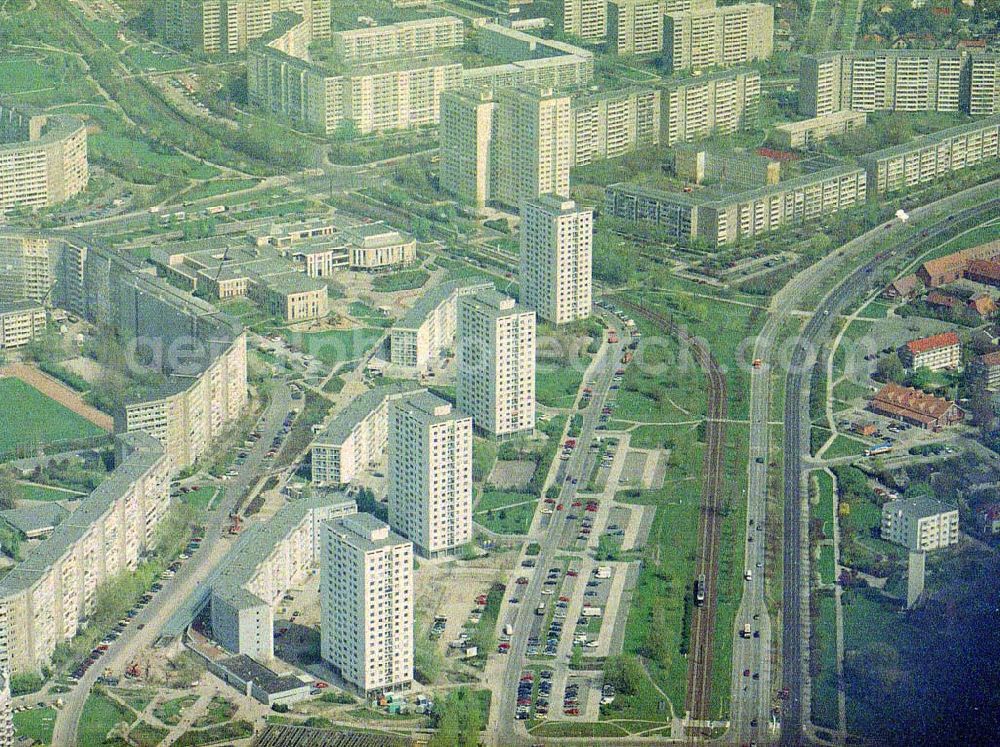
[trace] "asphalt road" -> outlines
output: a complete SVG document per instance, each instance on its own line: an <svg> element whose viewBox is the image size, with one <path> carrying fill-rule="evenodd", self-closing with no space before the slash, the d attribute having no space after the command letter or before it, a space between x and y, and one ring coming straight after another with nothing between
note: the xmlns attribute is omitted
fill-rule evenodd
<svg viewBox="0 0 1000 747"><path fill-rule="evenodd" d="M782 716L781 741L782 745L797 745L803 741L803 726L808 720L809 707L803 698L803 684L808 672L808 554L806 524L809 512L803 500L804 469L803 462L809 447L809 415L808 404L810 377L818 348L829 337L832 321L849 305L871 289L879 266L890 254L882 253L858 268L842 281L825 297L809 320L792 353L787 376L784 421L785 432L783 582L783 685L789 692ZM890 253L917 251L930 246L956 226L971 219L994 217L1000 207L1000 200L992 199L973 207L956 212L929 225L919 234L902 241ZM861 237L860 247L864 248L885 229L884 225Z"/></svg>
<svg viewBox="0 0 1000 747"><path fill-rule="evenodd" d="M264 455L292 404L289 388L281 381L272 388L272 398L260 421L261 437L251 450L237 477L225 483L224 495L207 517L205 537L199 549L182 565L175 575L110 646L106 654L90 667L73 690L63 696L65 706L57 712L52 745L76 745L78 726L89 693L97 678L108 668L115 676L121 676L127 664L142 657L142 652L151 650L158 639L170 628L176 628L179 620L184 621L181 630L190 622L201 603L209 586L206 582L224 557L233 541L225 532L229 522L229 514L261 476Z"/></svg>
<svg viewBox="0 0 1000 747"><path fill-rule="evenodd" d="M486 730L487 740L493 744L506 745L531 742L530 738L515 717L518 682L522 671L528 663L526 655L528 632L532 625L536 607L544 598L541 592L547 568L559 564L554 560L560 553L559 546L569 511L558 511L551 514L551 520L543 538L539 555L535 557L536 565L528 574L530 582L519 595L521 600L518 605L509 605L505 598L498 620L509 620L512 615L514 632L500 683L491 683L494 696L494 704L491 709L491 728ZM583 411L584 422L575 448L566 464L565 474L577 476L583 485L595 457L589 446L594 437L602 409L608 398L613 376L623 352L626 336L619 327L619 343L604 346L604 357L595 369L593 379L597 381L590 406ZM557 501L569 507L575 499L578 486L564 480L560 483L560 496Z"/></svg>

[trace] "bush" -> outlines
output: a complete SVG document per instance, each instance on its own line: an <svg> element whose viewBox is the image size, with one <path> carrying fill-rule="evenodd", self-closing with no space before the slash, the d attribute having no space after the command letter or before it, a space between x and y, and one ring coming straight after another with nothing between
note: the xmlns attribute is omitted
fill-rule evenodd
<svg viewBox="0 0 1000 747"><path fill-rule="evenodd" d="M44 681L40 673L27 673L15 674L10 677L10 689L13 696L24 695L38 691L44 685Z"/></svg>

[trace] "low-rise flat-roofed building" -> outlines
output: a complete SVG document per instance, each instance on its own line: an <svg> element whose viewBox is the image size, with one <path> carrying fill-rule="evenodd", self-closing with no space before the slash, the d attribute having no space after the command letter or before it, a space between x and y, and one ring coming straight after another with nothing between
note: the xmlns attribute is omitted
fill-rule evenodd
<svg viewBox="0 0 1000 747"><path fill-rule="evenodd" d="M787 224L808 221L864 203L866 196L866 178L864 170L846 166L836 166L774 184L736 193L719 193L711 189L691 193L669 192L626 183L609 185L606 190L605 208L608 214L630 221L655 223L678 239L688 241L700 237L714 247L729 244L743 237L757 236Z"/></svg>
<svg viewBox="0 0 1000 747"><path fill-rule="evenodd" d="M665 67L673 72L690 69L698 70L716 67L730 67L770 58L773 52L774 20L774 6L761 3L746 3L672 13L665 16L663 34L663 58Z"/></svg>
<svg viewBox="0 0 1000 747"><path fill-rule="evenodd" d="M422 389L392 401L389 406L388 473L389 524L397 533L413 542L415 551L425 557L435 557L452 552L468 543L472 538L472 417L453 409L450 403Z"/></svg>
<svg viewBox="0 0 1000 747"><path fill-rule="evenodd" d="M332 238L339 234L342 227L342 221L334 211L327 215L312 217L303 220L284 223L274 223L264 228L248 232L248 236L252 243L258 246L270 245L280 249L294 246L303 242Z"/></svg>
<svg viewBox="0 0 1000 747"><path fill-rule="evenodd" d="M928 337L909 341L900 350L900 357L905 365L910 369L927 368L933 371L945 369L953 369L959 367L961 360L961 347L958 335L954 332L946 332Z"/></svg>
<svg viewBox="0 0 1000 747"><path fill-rule="evenodd" d="M601 92L584 96L574 96L571 101L573 160L574 165L585 165L597 160L617 157L636 150L641 147L659 144L661 123L661 93L658 89L636 86L623 90Z"/></svg>
<svg viewBox="0 0 1000 747"><path fill-rule="evenodd" d="M959 540L959 518L958 509L926 496L922 496L915 498L904 498L887 502L882 506L881 539L905 546L910 550L927 552L957 544Z"/></svg>
<svg viewBox="0 0 1000 747"><path fill-rule="evenodd" d="M320 566L321 526L323 522L356 513L356 503L341 494L323 495L289 502L268 520L248 527L228 554L212 584L210 603L213 638L228 651L266 662L273 658L273 617L275 609L287 591L300 585L313 570Z"/></svg>
<svg viewBox="0 0 1000 747"><path fill-rule="evenodd" d="M267 312L289 322L323 318L329 313L328 285L309 275L281 256L277 250L269 246L232 245L209 240L201 242L191 242L191 246L178 245L153 251L152 260L161 272L183 287L193 292L200 291L217 300L224 301L247 297Z"/></svg>
<svg viewBox="0 0 1000 747"><path fill-rule="evenodd" d="M75 511L61 523L0 581L0 666L0 670L16 674L34 672L49 664L56 646L73 638L96 607L100 587L123 572L134 571L143 555L152 548L156 531L169 506L169 462L161 445L147 434L137 433L119 436L119 465L100 486L80 501Z"/></svg>
<svg viewBox="0 0 1000 747"><path fill-rule="evenodd" d="M342 486L353 482L359 474L384 460L388 441L388 409L391 401L420 389L416 384L394 384L375 388L353 399L344 409L337 413L328 425L318 433L311 447L311 478L314 483L333 486Z"/></svg>
<svg viewBox="0 0 1000 747"><path fill-rule="evenodd" d="M68 512L57 503L51 502L44 502L1 511L0 518L12 528L23 534L26 539L37 539L48 536L67 516Z"/></svg>
<svg viewBox="0 0 1000 747"><path fill-rule="evenodd" d="M867 122L867 114L846 109L799 121L782 123L775 126L770 135L770 141L779 148L794 149L808 148L833 136L842 135L865 126Z"/></svg>
<svg viewBox="0 0 1000 747"><path fill-rule="evenodd" d="M0 215L15 208L40 209L63 202L85 190L89 179L86 128L83 121L74 117L31 112L0 104Z"/></svg>
<svg viewBox="0 0 1000 747"><path fill-rule="evenodd" d="M46 312L42 306L32 301L22 301L9 303L0 302L0 350L17 348L25 346L45 331L46 327Z"/></svg>
<svg viewBox="0 0 1000 747"><path fill-rule="evenodd" d="M367 697L409 687L413 678L413 544L389 530L389 526L369 514L358 513L323 523L321 577L320 581L321 635L320 651L322 659L333 667L343 679Z"/></svg>
<svg viewBox="0 0 1000 747"><path fill-rule="evenodd" d="M873 412L923 428L935 431L961 421L964 416L963 411L954 403L942 398L927 394L921 390L890 383L882 387L869 402L869 409Z"/></svg>
<svg viewBox="0 0 1000 747"><path fill-rule="evenodd" d="M679 142L689 142L715 135L731 134L756 126L759 117L761 96L761 77L757 71L731 70L665 83L662 88L660 140L664 145L672 146Z"/></svg>
<svg viewBox="0 0 1000 747"><path fill-rule="evenodd" d="M350 268L360 270L381 270L408 266L416 262L416 241L413 237L396 230L383 223L359 224L360 225L345 229L344 234L348 242Z"/></svg>
<svg viewBox="0 0 1000 747"><path fill-rule="evenodd" d="M918 137L906 143L866 154L860 159L867 171L871 193L880 196L933 181L962 170L997 159L1000 154L1000 114L988 118Z"/></svg>
<svg viewBox="0 0 1000 747"><path fill-rule="evenodd" d="M432 361L446 350L454 350L457 325L457 300L462 296L493 289L493 282L476 279L460 279L437 286L420 297L403 318L394 324L390 332L390 360L393 364L418 371L426 370Z"/></svg>

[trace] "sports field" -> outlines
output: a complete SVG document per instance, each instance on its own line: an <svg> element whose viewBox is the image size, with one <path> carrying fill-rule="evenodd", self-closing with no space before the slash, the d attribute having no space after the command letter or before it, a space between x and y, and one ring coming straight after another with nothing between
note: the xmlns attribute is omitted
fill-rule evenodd
<svg viewBox="0 0 1000 747"><path fill-rule="evenodd" d="M46 396L36 389L18 379L12 378L2 378L0 385L0 454L21 447L104 435L102 429Z"/></svg>

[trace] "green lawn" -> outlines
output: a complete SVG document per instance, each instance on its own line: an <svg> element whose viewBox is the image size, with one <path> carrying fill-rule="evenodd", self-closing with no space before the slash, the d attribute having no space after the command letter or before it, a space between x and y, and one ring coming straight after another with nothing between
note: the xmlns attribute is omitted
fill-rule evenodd
<svg viewBox="0 0 1000 747"><path fill-rule="evenodd" d="M19 379L0 379L0 421L4 426L0 431L0 454L21 447L34 446L68 440L94 437L104 435L102 429L74 413Z"/></svg>
<svg viewBox="0 0 1000 747"><path fill-rule="evenodd" d="M819 616L813 627L814 644L818 644L819 675L813 678L812 693L812 719L817 725L836 729L838 720L836 662L837 664L835 602L831 593L823 593L818 596Z"/></svg>
<svg viewBox="0 0 1000 747"><path fill-rule="evenodd" d="M533 500L529 503L508 508L499 508L490 512L486 511L475 513L475 521L490 530L502 534L526 534L530 527L537 504L537 500Z"/></svg>
<svg viewBox="0 0 1000 747"><path fill-rule="evenodd" d="M76 499L83 497L85 494L76 492L32 484L20 483L21 498L26 500L43 501L56 501Z"/></svg>
<svg viewBox="0 0 1000 747"><path fill-rule="evenodd" d="M153 715L158 719L165 724L172 725L179 723L183 712L197 701L197 695L188 695L166 701L156 706L153 711Z"/></svg>
<svg viewBox="0 0 1000 747"><path fill-rule="evenodd" d="M89 696L85 704L79 726L78 735L78 743L90 747L99 747L104 745L119 744L120 742L106 739L109 731L119 723L124 722L130 724L136 719L134 714L103 695L95 693Z"/></svg>
<svg viewBox="0 0 1000 747"><path fill-rule="evenodd" d="M215 695L211 700L206 711L202 716L195 720L192 726L198 728L224 723L232 718L236 712L236 707L232 702L225 698Z"/></svg>
<svg viewBox="0 0 1000 747"><path fill-rule="evenodd" d="M42 707L23 711L13 714L13 722L16 735L32 739L46 745L51 743L56 714L55 709L48 707Z"/></svg>
<svg viewBox="0 0 1000 747"><path fill-rule="evenodd" d="M476 505L475 512L480 513L505 507L515 504L529 502L536 500L536 496L529 494L516 492L498 491L487 491L481 495Z"/></svg>
<svg viewBox="0 0 1000 747"><path fill-rule="evenodd" d="M824 459L832 459L850 456L862 456L868 444L857 439L842 434L838 434L823 454Z"/></svg>
<svg viewBox="0 0 1000 747"><path fill-rule="evenodd" d="M821 582L825 584L832 584L836 579L836 571L833 545L827 544L820 547L821 552L818 566Z"/></svg>
<svg viewBox="0 0 1000 747"><path fill-rule="evenodd" d="M219 490L216 486L211 485L207 485L199 488L198 490L182 495L182 501L187 504L197 509L206 510L210 507Z"/></svg>
<svg viewBox="0 0 1000 747"><path fill-rule="evenodd" d="M249 189L257 185L259 181L255 179L218 179L198 184L183 193L177 198L186 201L198 200L237 191Z"/></svg>
<svg viewBox="0 0 1000 747"><path fill-rule="evenodd" d="M582 370L577 370L571 367L557 368L547 366L536 373L536 401L545 406L560 408L566 408L572 406L582 380Z"/></svg>
<svg viewBox="0 0 1000 747"><path fill-rule="evenodd" d="M331 365L345 361L356 360L367 354L375 344L384 334L383 330L371 328L360 328L351 330L334 330L323 332L301 334L301 345L305 351L327 364Z"/></svg>
<svg viewBox="0 0 1000 747"><path fill-rule="evenodd" d="M818 504L813 511L813 516L823 521L823 535L828 538L833 536L833 513L835 509L835 504L833 492L833 480L829 473L819 470L813 473L818 487Z"/></svg>
<svg viewBox="0 0 1000 747"><path fill-rule="evenodd" d="M127 167L136 167L144 171L165 176L178 176L199 179L209 179L221 173L215 167L196 161L176 152L156 152L147 142L134 139L122 133L103 131L89 136L88 145L94 158L98 160L104 158Z"/></svg>
<svg viewBox="0 0 1000 747"><path fill-rule="evenodd" d="M135 725L129 733L130 742L138 747L157 747L169 733L167 729L155 726L144 721L141 721Z"/></svg>
<svg viewBox="0 0 1000 747"><path fill-rule="evenodd" d="M0 61L0 94L11 95L55 86L60 83L61 78L54 68L27 57L15 57Z"/></svg>
<svg viewBox="0 0 1000 747"><path fill-rule="evenodd" d="M415 269L377 276L372 281L372 286L374 290L382 292L390 292L415 289L423 286L429 278L429 273L421 269Z"/></svg>

